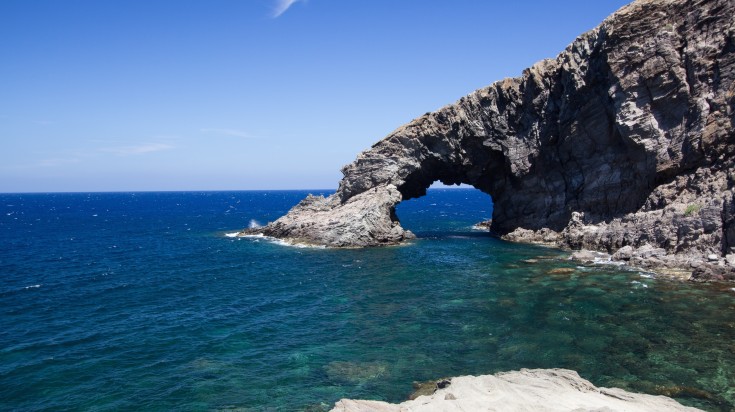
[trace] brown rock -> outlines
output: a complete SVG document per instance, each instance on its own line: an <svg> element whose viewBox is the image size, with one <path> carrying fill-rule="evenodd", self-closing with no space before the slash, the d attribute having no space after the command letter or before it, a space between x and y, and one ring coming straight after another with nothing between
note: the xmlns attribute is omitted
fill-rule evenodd
<svg viewBox="0 0 735 412"><path fill-rule="evenodd" d="M576 272L576 270L572 268L556 268L548 271L548 274L554 275L557 274L570 274Z"/></svg>

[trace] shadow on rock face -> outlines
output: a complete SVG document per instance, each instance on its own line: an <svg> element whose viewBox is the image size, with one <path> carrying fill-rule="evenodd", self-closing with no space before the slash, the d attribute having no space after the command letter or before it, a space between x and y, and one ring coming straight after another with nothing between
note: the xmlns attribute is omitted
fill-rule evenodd
<svg viewBox="0 0 735 412"><path fill-rule="evenodd" d="M401 227L394 210L398 202L425 195L428 187L437 180L447 184L468 184L490 195L494 202L491 231L512 240L537 241L570 248L599 250L611 254L624 246L657 248L682 259L648 258L651 266L684 265L712 254L731 267L727 254L735 255L735 97L735 50L732 37L735 5L731 0L671 1L636 1L605 20L600 26L582 35L554 59L540 61L515 78L498 81L432 113L428 113L395 130L342 169L344 176L336 193L328 198L309 197L280 219L255 232L296 242L334 247L359 247L397 244L415 236Z"/></svg>

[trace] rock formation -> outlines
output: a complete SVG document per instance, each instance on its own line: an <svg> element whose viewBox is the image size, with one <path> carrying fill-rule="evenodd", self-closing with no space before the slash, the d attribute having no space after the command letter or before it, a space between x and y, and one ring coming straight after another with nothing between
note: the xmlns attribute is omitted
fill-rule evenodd
<svg viewBox="0 0 735 412"><path fill-rule="evenodd" d="M494 207L491 231L512 241L546 241L563 247L600 250L612 254L628 246L622 257L646 261L655 254L652 265L695 266L702 276L735 278L735 176L733 155L735 151L735 3L731 0L638 0L608 17L601 25L577 39L555 59L543 60L524 71L520 77L501 80L435 112L428 113L397 129L342 169L344 176L336 193L327 198L308 197L280 219L261 229L246 231L307 243L341 247L394 244L414 236L401 227L393 210L400 201L422 196L435 180L448 184L466 183L492 196Z"/></svg>
<svg viewBox="0 0 735 412"><path fill-rule="evenodd" d="M429 395L425 395L398 405L379 401L351 400L344 399L337 402L331 412L350 412L467 411L589 411L699 411L699 409L683 406L669 397L633 393L615 388L597 388L588 381L583 379L574 371L561 369L523 369L519 371L506 372L493 375L456 377L451 379L449 384Z"/></svg>

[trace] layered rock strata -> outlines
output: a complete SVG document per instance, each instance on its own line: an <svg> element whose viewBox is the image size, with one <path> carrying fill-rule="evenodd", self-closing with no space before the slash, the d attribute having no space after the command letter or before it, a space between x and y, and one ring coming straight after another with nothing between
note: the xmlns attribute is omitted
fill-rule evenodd
<svg viewBox="0 0 735 412"><path fill-rule="evenodd" d="M735 176L734 170L735 138L735 3L731 0L638 0L614 13L599 26L578 38L556 58L542 61L525 70L520 77L501 80L435 112L428 113L397 129L342 169L344 176L336 193L327 198L309 197L276 222L244 234L260 233L299 242L339 247L394 244L414 237L401 227L393 209L400 201L422 196L434 181L469 184L493 197L492 231L510 240L543 241L575 249L584 248L614 253L625 247L631 259L648 255L655 249L660 264L699 269L703 276L735 278Z"/></svg>
<svg viewBox="0 0 735 412"><path fill-rule="evenodd" d="M355 400L344 399L337 402L331 412L360 412L457 411L626 411L632 412L669 411L701 411L698 409L684 406L668 397L633 393L615 388L599 388L579 376L575 371L560 369L523 369L518 371L500 373L493 375L456 377L451 379L447 385L431 394L398 404L391 404L379 401Z"/></svg>

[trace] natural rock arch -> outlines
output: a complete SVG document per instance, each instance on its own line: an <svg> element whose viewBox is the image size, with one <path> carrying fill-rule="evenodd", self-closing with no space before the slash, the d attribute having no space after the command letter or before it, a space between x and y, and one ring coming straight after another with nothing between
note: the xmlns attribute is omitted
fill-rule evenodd
<svg viewBox="0 0 735 412"><path fill-rule="evenodd" d="M639 0L615 13L598 27L580 37L555 59L541 61L516 78L501 80L435 112L426 114L391 133L342 169L344 176L335 194L327 198L309 196L286 215L257 232L294 241L341 247L368 246L397 243L414 236L399 225L393 207L402 200L422 196L435 179L448 184L467 183L490 195L494 203L492 230L510 239L549 240L564 246L601 249L612 253L623 246L659 248L670 254L716 254L722 257L735 251L735 204L733 199L735 132L735 3L728 0ZM698 214L686 213L694 203Z"/></svg>

